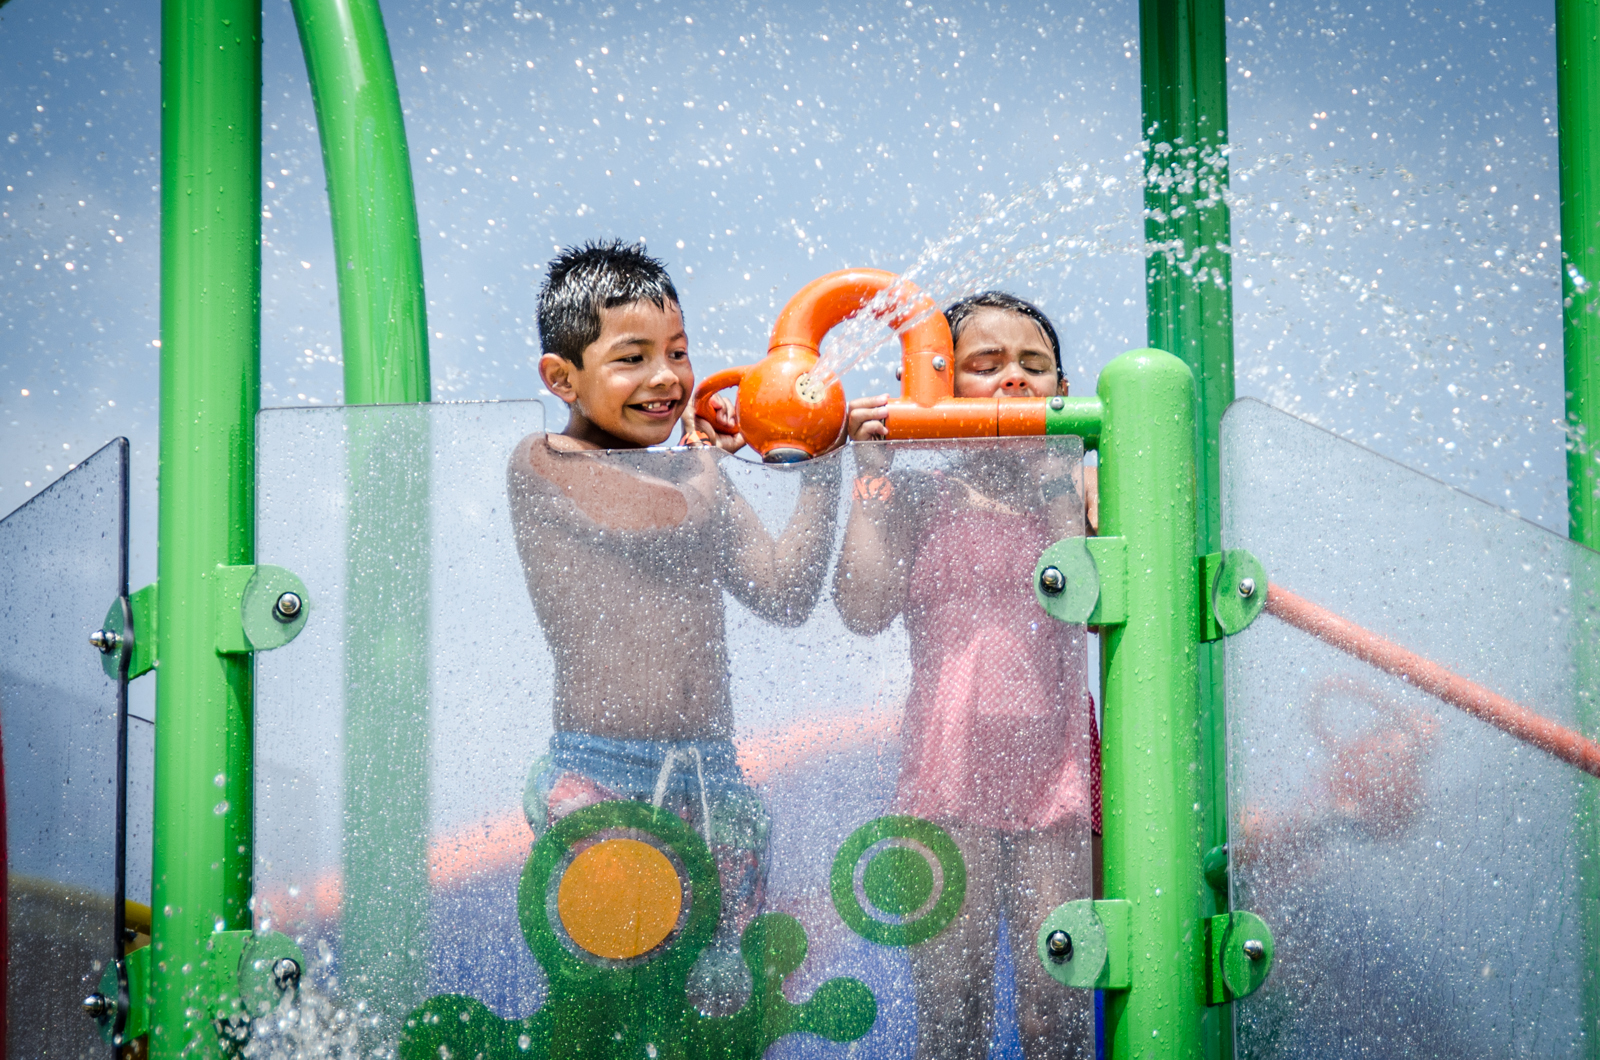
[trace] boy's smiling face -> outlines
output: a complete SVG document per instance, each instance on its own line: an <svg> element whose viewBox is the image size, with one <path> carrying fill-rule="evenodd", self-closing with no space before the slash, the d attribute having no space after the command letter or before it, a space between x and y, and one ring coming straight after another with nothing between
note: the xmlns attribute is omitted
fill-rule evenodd
<svg viewBox="0 0 1600 1060"><path fill-rule="evenodd" d="M695 383L679 306L669 301L661 308L648 300L600 310L601 335L582 351L582 368L552 353L540 359L540 373L550 391L569 405L570 419L564 434L600 448L634 448L661 444L669 438L689 402Z"/></svg>

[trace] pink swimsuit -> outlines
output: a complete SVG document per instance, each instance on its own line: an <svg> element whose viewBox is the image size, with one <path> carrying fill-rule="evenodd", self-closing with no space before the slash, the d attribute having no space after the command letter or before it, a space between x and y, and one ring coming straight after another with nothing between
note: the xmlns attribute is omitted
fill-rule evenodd
<svg viewBox="0 0 1600 1060"><path fill-rule="evenodd" d="M1090 785L1093 710L1085 682L1083 632L1049 618L1035 599L1031 585L1037 557L1053 541L1043 517L952 506L943 489L939 513L931 520L912 570L906 610L913 676L903 727L904 751L896 803L900 812L1004 830L1040 829L1072 816L1088 821L1093 809Z"/></svg>

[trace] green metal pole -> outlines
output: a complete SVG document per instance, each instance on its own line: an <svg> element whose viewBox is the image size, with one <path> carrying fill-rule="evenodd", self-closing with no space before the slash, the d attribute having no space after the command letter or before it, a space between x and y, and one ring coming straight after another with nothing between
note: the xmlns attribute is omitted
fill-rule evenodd
<svg viewBox="0 0 1600 1060"><path fill-rule="evenodd" d="M1204 916L1209 907L1201 866L1202 815L1196 764L1200 750L1197 677L1199 601L1194 548L1196 529L1196 480L1193 373L1182 361L1157 349L1122 354L1103 371L1097 388L1104 405L1100 473L1101 533L1127 539L1127 623L1102 632L1103 715L1104 885L1107 898L1128 900L1133 906L1129 955L1132 989L1107 993L1107 1040L1112 1058L1195 1057L1203 1052L1201 985Z"/></svg>
<svg viewBox="0 0 1600 1060"><path fill-rule="evenodd" d="M1189 365L1195 375L1198 494L1197 554L1220 552L1220 419L1234 398L1230 213L1225 198L1228 183L1227 136L1226 26L1223 0L1140 0L1143 136L1147 142L1145 203L1146 207L1148 343L1172 352ZM1205 849L1212 850L1227 842L1227 786L1223 643L1219 640L1198 647L1201 732L1200 760ZM1231 1056L1231 1022L1226 1008L1207 1010L1207 1056ZM1210 912L1225 912L1228 899L1225 887L1212 891Z"/></svg>
<svg viewBox="0 0 1600 1060"><path fill-rule="evenodd" d="M1600 472L1594 447L1600 436L1600 325L1595 285L1600 278L1600 124L1600 8L1591 0L1556 0L1557 73L1566 411L1570 435L1568 458L1570 538L1590 548L1600 548ZM1581 862L1581 913L1587 959L1584 992L1586 1056L1600 1057L1600 892L1600 867L1596 867L1594 852L1600 851L1600 794L1591 780L1585 792L1585 810L1578 825L1580 849L1589 853ZM1595 659L1595 630L1580 626L1575 647L1580 725L1591 735L1600 730L1600 718L1593 690L1600 682L1600 659ZM1574 571L1574 616L1591 615L1598 587L1586 568Z"/></svg>
<svg viewBox="0 0 1600 1060"><path fill-rule="evenodd" d="M1568 453L1570 537L1592 548L1600 547L1600 514L1596 513L1600 474L1593 447L1600 434L1600 316L1596 315L1595 283L1600 280L1600 142L1600 8L1590 0L1557 0L1556 39L1558 56L1559 158L1562 238L1566 415L1575 435Z"/></svg>
<svg viewBox="0 0 1600 1060"><path fill-rule="evenodd" d="M430 433L426 417L415 410L394 409L355 414L349 425L348 477L350 502L345 679L345 829L342 858L346 896L340 935L341 980L348 999L366 1010L364 1049L378 1048L393 1038L403 1017L422 999L427 978L430 650ZM404 404L430 401L428 343L419 233L404 121L383 19L376 0L293 0L321 135L337 261L346 404Z"/></svg>
<svg viewBox="0 0 1600 1060"><path fill-rule="evenodd" d="M252 668L248 656L219 656L213 590L217 565L254 562L254 420L259 404L259 273L261 58L259 3L254 0L165 0L162 7L162 226L158 628L160 632L154 779L152 1056L220 1055L208 1012L195 997L209 971L206 941L213 931L250 927Z"/></svg>
<svg viewBox="0 0 1600 1060"><path fill-rule="evenodd" d="M336 255L347 404L427 402L430 398L428 343L419 231L403 115L382 15L376 0L292 0L306 61L322 143Z"/></svg>

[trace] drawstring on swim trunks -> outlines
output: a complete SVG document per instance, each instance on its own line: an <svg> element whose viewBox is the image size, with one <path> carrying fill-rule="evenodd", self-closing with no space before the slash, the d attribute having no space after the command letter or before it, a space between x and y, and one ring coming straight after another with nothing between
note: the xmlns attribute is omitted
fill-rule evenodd
<svg viewBox="0 0 1600 1060"><path fill-rule="evenodd" d="M690 747L686 749L673 748L665 755L655 788L653 804L658 810L663 806L667 789L675 765L680 755L686 759L693 758L700 795L704 838L709 848L712 843L711 818L703 768L703 758L699 747Z"/></svg>

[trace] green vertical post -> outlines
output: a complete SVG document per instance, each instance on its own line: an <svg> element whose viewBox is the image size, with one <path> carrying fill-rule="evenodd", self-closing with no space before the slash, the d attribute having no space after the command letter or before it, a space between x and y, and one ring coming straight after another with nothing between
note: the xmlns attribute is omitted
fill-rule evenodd
<svg viewBox="0 0 1600 1060"><path fill-rule="evenodd" d="M1102 632L1104 881L1106 897L1133 903L1129 959L1132 988L1106 993L1107 1041L1112 1058L1197 1057L1203 1050L1201 983L1203 941L1202 918L1209 905L1202 870L1202 819L1196 763L1199 752L1197 661L1199 602L1194 545L1196 530L1196 478L1193 374L1182 361L1156 349L1122 354L1102 371L1097 390L1104 404L1100 472L1101 533L1127 539L1127 622Z"/></svg>
<svg viewBox="0 0 1600 1060"><path fill-rule="evenodd" d="M254 553L254 419L259 405L260 9L257 0L165 0L162 6L162 160L158 612L160 634L154 776L152 1057L219 1054L208 1013L194 996L209 971L207 939L215 931L250 927L252 683L249 657L218 655L213 586L218 564L250 564Z"/></svg>
<svg viewBox="0 0 1600 1060"><path fill-rule="evenodd" d="M1223 0L1140 0L1143 138L1147 143L1145 202L1146 210L1148 343L1173 353L1189 365L1195 375L1198 515L1195 551L1200 555L1220 551L1220 419L1234 398L1230 212L1225 199L1228 182L1228 143L1225 12ZM1205 849L1216 848L1227 841L1227 790L1223 644L1219 641L1200 645L1198 663L1201 729L1200 761ZM1231 1056L1231 1025L1226 1009L1208 1010L1207 1055ZM1225 911L1228 895L1220 889L1211 895L1211 912Z"/></svg>
<svg viewBox="0 0 1600 1060"><path fill-rule="evenodd" d="M427 979L429 785L427 768L430 690L430 437L425 414L405 409L374 410L351 416L347 469L350 502L345 677L345 831L342 844L345 893L340 945L342 990L368 1012L364 1050L392 1040L401 1020L422 998ZM428 343L419 231L404 121L383 19L376 0L292 0L318 119L334 234L347 405L416 403L430 400Z"/></svg>
<svg viewBox="0 0 1600 1060"><path fill-rule="evenodd" d="M1556 0L1556 24L1559 160L1566 411L1568 430L1569 537L1590 548L1600 548L1600 467L1594 447L1600 436L1600 324L1595 285L1600 279L1600 9L1590 0ZM1591 779L1585 793L1585 811L1577 825L1579 849L1584 851L1580 888L1587 971L1584 986L1586 1056L1600 1058L1600 900L1600 793ZM1579 720L1586 734L1600 732L1593 690L1600 681L1600 659L1595 659L1595 598L1600 590L1586 568L1575 571L1573 613L1577 622L1576 663Z"/></svg>
<svg viewBox="0 0 1600 1060"><path fill-rule="evenodd" d="M428 343L419 230L403 115L383 19L376 0L292 0L306 62L322 145L335 247L347 404L427 402L430 398Z"/></svg>
<svg viewBox="0 0 1600 1060"><path fill-rule="evenodd" d="M1600 437L1600 316L1596 312L1596 283L1600 281L1600 9L1590 0L1557 0L1556 25L1560 179L1566 411L1573 437L1568 452L1570 538L1592 548L1600 547L1600 514L1597 509L1600 469L1593 446Z"/></svg>

